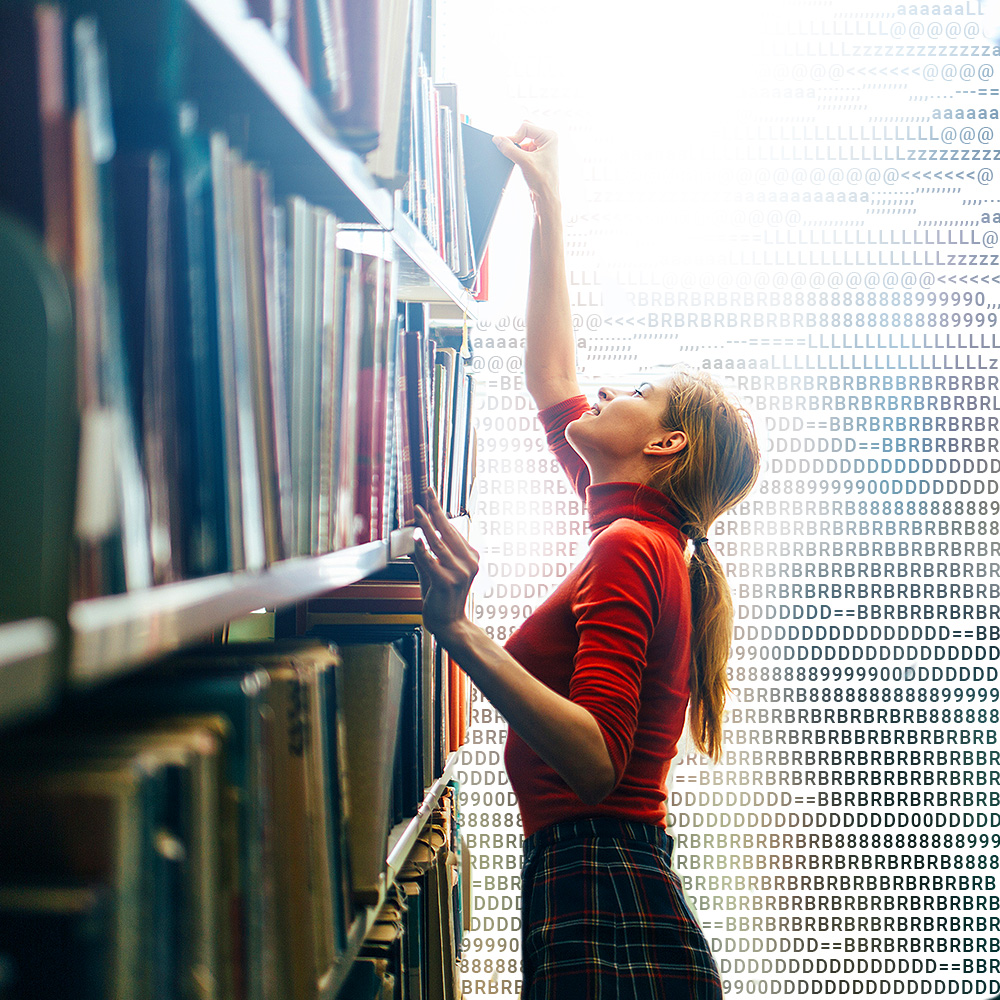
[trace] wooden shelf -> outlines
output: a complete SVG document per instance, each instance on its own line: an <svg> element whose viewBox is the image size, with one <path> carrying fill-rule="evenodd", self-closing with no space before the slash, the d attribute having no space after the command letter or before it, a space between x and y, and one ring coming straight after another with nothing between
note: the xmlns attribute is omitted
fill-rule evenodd
<svg viewBox="0 0 1000 1000"><path fill-rule="evenodd" d="M52 622L41 617L0 625L0 725L26 718L49 707L58 691L61 674L58 652L58 632Z"/></svg>
<svg viewBox="0 0 1000 1000"><path fill-rule="evenodd" d="M429 819L441 795L452 778L459 758L459 750L449 756L442 774L427 791L424 799L415 816L397 825L389 834L386 881L377 904L367 908L357 915L349 931L347 948L338 960L328 996L335 997L343 983L365 939L372 928L384 902L388 888L393 884Z"/></svg>
<svg viewBox="0 0 1000 1000"><path fill-rule="evenodd" d="M161 586L138 592L78 602L69 609L72 638L69 678L72 685L84 686L125 672L134 666L179 649L201 639L225 623L263 607L278 607L303 600L322 592L346 586L385 567L390 547L380 540L318 557L298 558L278 563L262 572L225 574Z"/></svg>

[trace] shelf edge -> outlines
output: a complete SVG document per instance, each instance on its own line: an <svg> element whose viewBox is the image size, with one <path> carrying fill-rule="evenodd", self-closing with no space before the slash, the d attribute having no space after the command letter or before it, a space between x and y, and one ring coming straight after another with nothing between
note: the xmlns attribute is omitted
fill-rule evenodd
<svg viewBox="0 0 1000 1000"><path fill-rule="evenodd" d="M415 816L397 826L390 832L389 842L396 838L387 856L387 872L379 897L378 903L367 908L354 919L349 932L347 950L337 957L334 979L329 996L336 996L365 939L370 932L383 905L388 891L426 824L437 802L453 775L458 761L460 749L449 755L442 774L426 792L424 799Z"/></svg>
<svg viewBox="0 0 1000 1000"><path fill-rule="evenodd" d="M287 605L358 581L385 567L389 557L389 543L378 541L319 556L284 560L258 573L234 573L180 582L143 591L78 602L69 611L72 640L69 676L71 685L81 687L119 675L150 660L175 651L206 636L219 627L258 608Z"/></svg>
<svg viewBox="0 0 1000 1000"><path fill-rule="evenodd" d="M47 618L32 618L0 625L0 726L21 720L48 707L58 691L61 672L58 655L59 637L55 625Z"/></svg>

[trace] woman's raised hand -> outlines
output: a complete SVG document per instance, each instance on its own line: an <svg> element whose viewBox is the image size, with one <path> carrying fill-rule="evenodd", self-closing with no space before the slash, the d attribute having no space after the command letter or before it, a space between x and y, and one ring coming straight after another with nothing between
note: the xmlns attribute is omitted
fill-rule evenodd
<svg viewBox="0 0 1000 1000"><path fill-rule="evenodd" d="M494 136L493 140L498 149L520 168L530 191L533 196L558 197L558 179L557 136L554 131L541 128L529 122L523 122L515 134L508 136Z"/></svg>

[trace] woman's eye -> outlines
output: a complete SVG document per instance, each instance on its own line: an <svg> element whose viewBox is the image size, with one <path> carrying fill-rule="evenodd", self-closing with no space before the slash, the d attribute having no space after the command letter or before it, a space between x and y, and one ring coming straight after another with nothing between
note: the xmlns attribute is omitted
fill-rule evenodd
<svg viewBox="0 0 1000 1000"><path fill-rule="evenodd" d="M640 388L637 388L633 390L632 395L635 396L643 397L643 394Z"/></svg>

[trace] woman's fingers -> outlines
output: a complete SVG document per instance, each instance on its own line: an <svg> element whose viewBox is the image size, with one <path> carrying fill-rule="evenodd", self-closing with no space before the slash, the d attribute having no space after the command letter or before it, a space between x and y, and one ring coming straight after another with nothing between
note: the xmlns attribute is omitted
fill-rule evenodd
<svg viewBox="0 0 1000 1000"><path fill-rule="evenodd" d="M516 164L521 165L524 161L524 156L527 151L521 148L519 144L510 137L504 136L494 136L493 140L499 151Z"/></svg>
<svg viewBox="0 0 1000 1000"><path fill-rule="evenodd" d="M418 525L422 531L426 545L441 564L446 565L450 568L458 568L455 554L440 535L428 513L418 505L415 511Z"/></svg>
<svg viewBox="0 0 1000 1000"><path fill-rule="evenodd" d="M475 576L478 570L478 555L446 519L440 530L438 524L418 505L416 509L418 525L421 529L427 546L436 558L439 565L458 577L470 580Z"/></svg>
<svg viewBox="0 0 1000 1000"><path fill-rule="evenodd" d="M467 550L468 546L464 538L451 522L441 505L434 490L429 488L426 492L426 501L428 505L428 512L435 527L452 549Z"/></svg>

